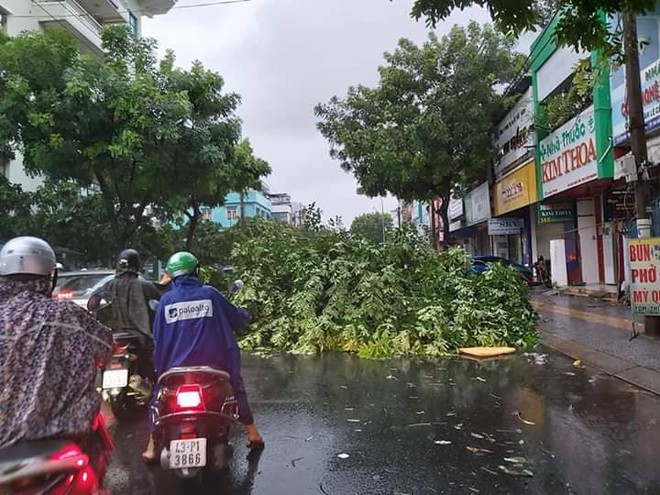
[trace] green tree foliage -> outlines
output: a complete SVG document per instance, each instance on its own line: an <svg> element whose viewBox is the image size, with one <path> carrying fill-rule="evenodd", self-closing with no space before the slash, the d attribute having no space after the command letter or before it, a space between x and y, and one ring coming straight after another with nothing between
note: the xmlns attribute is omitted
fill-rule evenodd
<svg viewBox="0 0 660 495"><path fill-rule="evenodd" d="M46 238L51 245L64 246L85 255L86 261L107 264L113 254L111 245L107 241L112 235L107 213L104 207L102 198L94 192L84 193L77 183L70 181L57 181L47 180L32 196L32 213L29 224L30 228L22 233Z"/></svg>
<svg viewBox="0 0 660 495"><path fill-rule="evenodd" d="M31 198L29 193L24 192L20 186L10 183L4 175L0 174L0 237L10 238L17 235L25 230L30 219L31 213Z"/></svg>
<svg viewBox="0 0 660 495"><path fill-rule="evenodd" d="M435 26L437 22L446 19L454 9L464 9L471 6L487 7L494 21L506 32L517 36L525 30L534 30L547 24L549 13L561 11L562 15L558 24L556 34L559 43L589 50L600 50L610 56L621 53L621 33L612 31L601 20L602 13L610 15L620 12L630 12L638 14L653 11L657 5L657 0L485 0L415 0L411 15L417 19L424 18L429 26Z"/></svg>
<svg viewBox="0 0 660 495"><path fill-rule="evenodd" d="M187 211L195 201L216 204L232 187L231 181L243 175L234 168L240 136L240 122L234 113L239 100L237 95L224 92L224 79L195 62L190 70L176 69L171 51L161 61L157 59L155 41L148 39L135 39L125 27L114 26L103 32L104 57L92 57L78 52L72 39L60 33L25 34L15 38L0 40L0 132L4 155L22 151L26 171L56 180L71 180L81 185L98 187L109 221L114 248L123 247L148 220L145 212L150 205L164 215ZM269 170L262 164L255 173L264 174Z"/></svg>
<svg viewBox="0 0 660 495"><path fill-rule="evenodd" d="M350 232L355 235L375 244L382 243L387 236L387 233L393 229L393 220L390 214L376 213L368 213L356 217L351 224Z"/></svg>
<svg viewBox="0 0 660 495"><path fill-rule="evenodd" d="M459 346L508 344L523 347L537 343L536 314L530 303L527 288L521 284L515 272L497 265L483 275L472 274L470 258L462 250L453 249L439 255L425 242L421 242L411 230L403 230L384 245L376 245L345 231L321 229L313 235L281 223L259 220L254 223L252 233L236 244L232 257L236 276L245 282L245 288L235 296L235 302L249 310L254 320L243 343L247 348L301 352L347 351L374 358L395 355L416 355L439 356L457 352Z"/></svg>
<svg viewBox="0 0 660 495"><path fill-rule="evenodd" d="M466 28L454 26L449 35L439 39L432 33L422 47L402 38L396 51L385 55L386 65L379 68L380 84L374 88L359 86L350 88L345 99L334 97L328 103L317 106L318 128L329 141L331 156L341 162L341 167L356 177L364 194L374 196L390 193L402 199L431 201L439 196L442 200L441 214L447 239L449 226L447 210L452 189L459 183L483 178L486 168L496 153L492 141L496 111L503 101L496 90L514 78L519 68L520 56L513 51L513 42L488 25L481 27L473 22Z"/></svg>

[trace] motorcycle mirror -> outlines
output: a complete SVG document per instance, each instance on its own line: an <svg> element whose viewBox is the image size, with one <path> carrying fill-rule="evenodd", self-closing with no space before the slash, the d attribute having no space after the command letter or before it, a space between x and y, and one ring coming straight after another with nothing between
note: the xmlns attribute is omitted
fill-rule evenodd
<svg viewBox="0 0 660 495"><path fill-rule="evenodd" d="M150 299L152 300L149 300L148 304L151 310L155 312L157 311L159 305L159 301L154 299Z"/></svg>
<svg viewBox="0 0 660 495"><path fill-rule="evenodd" d="M111 305L112 301L110 301L104 298L101 298L97 307L96 310L101 310Z"/></svg>
<svg viewBox="0 0 660 495"><path fill-rule="evenodd" d="M241 290L244 286L244 285L243 281L239 279L239 280L234 281L231 285L229 290L230 294L232 294L236 293Z"/></svg>
<svg viewBox="0 0 660 495"><path fill-rule="evenodd" d="M98 294L99 298L99 302L97 307L96 308L97 311L105 308L112 304L113 300L113 296L111 292L106 290L105 290Z"/></svg>

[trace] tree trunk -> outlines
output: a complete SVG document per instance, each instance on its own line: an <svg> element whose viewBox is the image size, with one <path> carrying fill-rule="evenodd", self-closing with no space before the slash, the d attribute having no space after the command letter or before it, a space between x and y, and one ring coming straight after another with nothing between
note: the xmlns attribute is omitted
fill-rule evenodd
<svg viewBox="0 0 660 495"><path fill-rule="evenodd" d="M444 251L448 249L449 245L450 226L449 223L448 212L449 202L451 197L451 193L441 196L441 203L439 212L441 216L443 231L443 237L442 250Z"/></svg>
<svg viewBox="0 0 660 495"><path fill-rule="evenodd" d="M623 28L626 77L626 91L628 95L629 126L631 139L631 149L638 169L647 165L647 146L642 96L638 40L636 18L633 12L623 12ZM637 221L638 238L642 238L651 236L649 217L646 209L649 197L649 186L643 174L639 174L635 183L635 206ZM653 336L660 336L660 318L646 316L645 321L645 334Z"/></svg>
<svg viewBox="0 0 660 495"><path fill-rule="evenodd" d="M190 252L193 248L194 235L201 215L199 204L194 197L191 197L192 214L188 215L189 217L188 231L186 239L186 250Z"/></svg>
<svg viewBox="0 0 660 495"><path fill-rule="evenodd" d="M241 191L240 198L240 217L239 221L242 228L244 225L245 210L244 193L245 192Z"/></svg>
<svg viewBox="0 0 660 495"><path fill-rule="evenodd" d="M434 249L437 250L437 236L436 238L437 230L436 217L434 201L431 199L429 206L429 212L431 228L432 244Z"/></svg>

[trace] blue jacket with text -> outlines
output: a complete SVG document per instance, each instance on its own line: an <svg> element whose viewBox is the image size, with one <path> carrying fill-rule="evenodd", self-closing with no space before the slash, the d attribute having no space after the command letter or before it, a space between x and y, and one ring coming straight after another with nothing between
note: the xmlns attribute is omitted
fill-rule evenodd
<svg viewBox="0 0 660 495"><path fill-rule="evenodd" d="M249 323L249 316L247 312L233 305L216 289L207 285L203 285L197 277L190 275L178 277L172 281L173 289L161 297L154 323L154 361L157 376L174 367L185 366L212 366L228 372L233 378L240 379L240 355L234 332L239 331Z"/></svg>

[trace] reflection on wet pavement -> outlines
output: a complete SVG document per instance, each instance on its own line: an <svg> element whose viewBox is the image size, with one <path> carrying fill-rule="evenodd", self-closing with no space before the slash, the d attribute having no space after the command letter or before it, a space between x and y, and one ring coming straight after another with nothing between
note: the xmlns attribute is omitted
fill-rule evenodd
<svg viewBox="0 0 660 495"><path fill-rule="evenodd" d="M546 351L546 355L520 355L484 362L454 359L434 362L414 362L409 360L365 361L344 354L319 357L277 356L268 359L244 356L244 376L257 421L268 443L260 460L246 461L245 437L238 433L234 440L236 450L230 472L194 490L156 468L145 468L139 455L146 442L146 423L114 426L117 449L108 481L113 493L302 494L363 494L562 493L591 494L660 493L660 475L656 458L660 435L657 419L660 412L660 399L619 381L584 368L576 368L568 358Z"/></svg>

